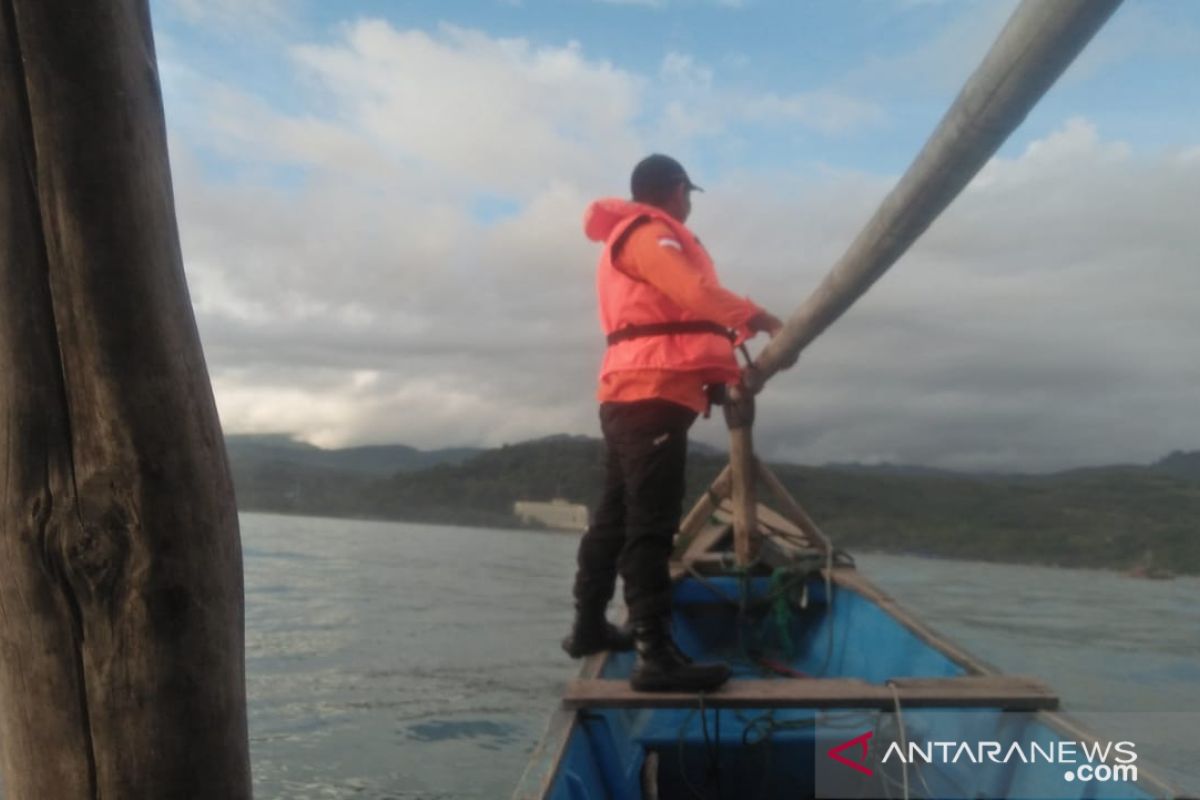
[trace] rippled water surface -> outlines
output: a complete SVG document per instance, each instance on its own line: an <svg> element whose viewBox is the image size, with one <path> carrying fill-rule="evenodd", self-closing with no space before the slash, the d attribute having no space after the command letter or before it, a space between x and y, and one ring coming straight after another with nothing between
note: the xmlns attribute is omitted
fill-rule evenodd
<svg viewBox="0 0 1200 800"><path fill-rule="evenodd" d="M570 620L569 588L577 539L570 535L244 514L242 518L247 584L247 650L252 744L257 798L507 798L573 666L556 645ZM1104 712L1200 711L1200 580L1141 581L1099 572L1005 566L864 554L859 566L900 600L982 658L1006 670L1039 676L1057 688L1069 707L1098 724L1112 724ZM1140 753L1168 764L1175 777L1195 778L1193 732L1163 730L1162 716L1146 716L1157 721L1137 733Z"/></svg>
<svg viewBox="0 0 1200 800"><path fill-rule="evenodd" d="M557 648L571 616L569 593L577 538L573 535L245 514L241 516L246 572L247 681L256 798L382 800L508 798L574 665ZM1140 761L1157 764L1166 775L1200 795L1200 744L1200 579L1157 582L1132 579L1108 573L865 554L857 558L861 569L922 618L1004 671L1038 676L1058 690L1067 708L1103 738L1133 738Z"/></svg>
<svg viewBox="0 0 1200 800"><path fill-rule="evenodd" d="M570 535L243 514L247 606L247 673L256 798L503 798L509 794L571 667L556 643L571 614L567 599L576 540Z"/></svg>

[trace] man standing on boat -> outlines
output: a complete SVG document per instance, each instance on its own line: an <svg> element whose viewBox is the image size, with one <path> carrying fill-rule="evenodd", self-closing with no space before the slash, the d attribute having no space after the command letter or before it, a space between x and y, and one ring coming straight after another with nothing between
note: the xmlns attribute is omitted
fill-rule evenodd
<svg viewBox="0 0 1200 800"><path fill-rule="evenodd" d="M644 691L706 691L717 687L730 677L727 664L694 664L676 646L670 633L671 591L668 562L682 513L688 429L724 387L741 379L733 347L761 331L776 335L782 322L752 302L728 291L719 284L710 256L685 224L691 210L691 193L698 190L678 161L657 153L641 160L631 175L632 201L612 198L594 201L585 214L585 232L590 240L604 243L597 274L600 317L608 344L599 379L600 420L607 450L604 495L580 544L574 592L577 613L571 634L563 642L564 650L576 658L604 650L637 650L637 661L630 680L634 689ZM604 618L619 572L623 580L632 633L617 629Z"/></svg>

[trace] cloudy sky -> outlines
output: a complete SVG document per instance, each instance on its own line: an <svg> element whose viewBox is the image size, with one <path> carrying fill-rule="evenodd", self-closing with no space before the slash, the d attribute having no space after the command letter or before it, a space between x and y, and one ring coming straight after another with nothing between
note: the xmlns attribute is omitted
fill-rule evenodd
<svg viewBox="0 0 1200 800"><path fill-rule="evenodd" d="M295 0L152 0L186 270L226 432L288 432L322 446L399 442L425 447L499 444L559 432L597 434L593 381L603 348L592 288L597 249L581 235L580 215L591 198L625 194L631 165L649 151L674 153L705 188L691 218L728 286L785 316L808 295L903 172L1015 5L1008 1L869 0L812 4L780 0L473 0L432 3ZM762 395L756 438L766 456L799 462L888 461L961 468L1045 470L1078 465L1151 460L1173 449L1200 446L1200 3L1144 0L1126 4L959 200L877 286ZM695 437L719 445L727 434L716 418L696 427Z"/></svg>

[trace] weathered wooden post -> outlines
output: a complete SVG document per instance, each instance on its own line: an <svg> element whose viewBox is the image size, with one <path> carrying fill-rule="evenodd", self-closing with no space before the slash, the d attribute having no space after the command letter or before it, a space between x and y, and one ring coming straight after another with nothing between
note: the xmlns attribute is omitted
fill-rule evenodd
<svg viewBox="0 0 1200 800"><path fill-rule="evenodd" d="M730 434L730 453L731 501L733 510L734 549L737 565L744 567L750 564L757 553L757 494L756 490L757 470L753 446L752 430L755 412L754 395L734 386L724 408L724 415Z"/></svg>
<svg viewBox="0 0 1200 800"><path fill-rule="evenodd" d="M251 795L244 688L242 567L236 512L222 438L183 273L173 205L163 114L146 0L0 0L0 449L0 767L11 800L78 800L97 798L247 798Z"/></svg>

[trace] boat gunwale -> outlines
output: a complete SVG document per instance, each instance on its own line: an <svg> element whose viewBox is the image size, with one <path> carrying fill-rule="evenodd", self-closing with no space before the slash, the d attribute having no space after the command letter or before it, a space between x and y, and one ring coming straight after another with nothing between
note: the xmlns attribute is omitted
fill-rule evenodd
<svg viewBox="0 0 1200 800"><path fill-rule="evenodd" d="M562 766L566 749L579 724L579 710L566 708L560 704L552 713L541 737L531 753L525 769L511 800L545 800ZM600 676L610 657L610 652L604 652L585 658L576 675L576 679L588 679ZM545 759L551 753L552 760Z"/></svg>
<svg viewBox="0 0 1200 800"><path fill-rule="evenodd" d="M956 643L916 617L905 607L852 567L836 567L830 579L841 588L858 593L876 604L886 613L927 644L973 675L1000 675L1005 673L986 662L972 655ZM579 724L579 709L566 709L560 705L551 715L543 735L534 749L524 773L513 796L513 800L546 800L562 765L566 749ZM1096 734L1080 721L1061 709L1026 712L1058 734L1065 734L1077 741L1097 742ZM1150 769L1140 766L1135 784L1157 796L1173 798L1186 796L1179 786ZM578 672L577 679L587 679L599 677L610 654L605 653L587 659ZM546 755L551 751L554 757L547 762Z"/></svg>
<svg viewBox="0 0 1200 800"><path fill-rule="evenodd" d="M923 642L972 675L986 676L1008 674L986 661L972 654L951 638L937 631L853 566L837 565L819 570L821 577L842 589L856 593L865 598ZM542 737L532 753L512 800L546 800L562 766L566 749L579 724L580 709L569 709L560 704L551 715ZM1077 741L1098 742L1096 736L1082 723L1062 710L1025 711L1057 733L1072 736ZM1148 793L1161 797L1180 798L1187 796L1180 788L1151 769L1147 770L1139 766L1137 779L1134 783L1142 788L1153 787ZM587 658L576 675L577 679L598 678L609 659L608 652ZM689 576L685 565L673 572L675 584ZM724 537L710 537L705 551L714 547ZM547 765L545 753L554 752L553 760ZM703 553L689 551L694 559Z"/></svg>
<svg viewBox="0 0 1200 800"><path fill-rule="evenodd" d="M876 604L886 613L927 644L972 674L983 675L1001 675L1007 673L988 662L975 656L949 637L938 632L854 567L834 567L831 580L840 587L857 593ZM1060 708L1053 710L1038 710L1031 713L1037 721L1044 723L1058 734L1066 734L1076 741L1098 743L1097 734L1067 711ZM1157 773L1153 767L1149 769L1139 766L1135 785L1144 786L1148 784L1154 787L1150 794L1168 798L1183 798L1188 796L1180 787Z"/></svg>

